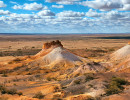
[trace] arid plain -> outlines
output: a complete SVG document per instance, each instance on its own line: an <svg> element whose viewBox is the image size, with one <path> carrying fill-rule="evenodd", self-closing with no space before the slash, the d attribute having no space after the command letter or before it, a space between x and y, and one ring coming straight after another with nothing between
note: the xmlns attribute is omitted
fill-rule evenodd
<svg viewBox="0 0 130 100"><path fill-rule="evenodd" d="M83 52L85 52L87 52L87 49L92 50L102 49L109 50L111 51L116 50L120 48L129 42L130 38L130 34L108 34L110 35L106 34L107 35L102 34L96 35L98 34L94 34L92 35L0 35L0 51L2 59L0 60L3 60L4 54L6 55L5 57L9 55L11 54L9 53L14 53L13 57L14 56L17 56L21 54L15 54L18 50L23 52L24 53L20 55L24 55L29 54L30 56L29 51L33 55L39 51L41 50L42 46L45 42L47 42L55 40L60 40L65 48L66 48L80 56L88 55L89 54ZM4 53L3 55L1 54ZM82 52L80 52L81 50Z"/></svg>
<svg viewBox="0 0 130 100"><path fill-rule="evenodd" d="M0 35L0 93L0 100L36 100L40 99L47 100L63 100L61 99L70 100L118 100L116 99L123 100L128 100L130 97L129 92L130 94L130 74L128 70L130 69L129 60L129 56L120 60L116 61L109 60L111 54L128 44L130 40L130 34L79 34L71 35ZM61 58L61 54L59 58L59 52L68 60L72 60L73 64L67 61L62 60L62 62L55 62L58 60L49 60L50 62L48 64L48 59L53 57L58 59ZM127 68L119 71L114 71L120 69L120 66L126 66L121 63L127 62ZM45 47L47 42L52 46L51 49ZM61 47L66 49L56 49L60 51L54 52L54 48ZM81 65L86 66L87 70L84 70ZM41 63L40 61L46 59L46 63L45 61ZM47 52L49 55L49 58L45 53ZM51 44L50 41L56 41ZM40 51L40 55L36 54ZM75 55L69 56L65 56L73 54ZM56 40L59 40L58 45ZM52 52L50 55L48 52ZM43 54L47 57L43 57ZM128 48L127 52L130 51ZM81 58L77 58L80 56ZM78 59L78 63L76 60ZM48 68L45 66L49 66ZM113 68L116 67L117 69Z"/></svg>

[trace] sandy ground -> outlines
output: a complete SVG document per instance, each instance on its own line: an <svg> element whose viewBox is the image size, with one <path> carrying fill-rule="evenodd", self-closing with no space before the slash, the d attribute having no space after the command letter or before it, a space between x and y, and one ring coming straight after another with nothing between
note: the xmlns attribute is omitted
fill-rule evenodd
<svg viewBox="0 0 130 100"><path fill-rule="evenodd" d="M11 51L16 51L20 49L24 50L33 48L37 49L41 49L43 44L44 43L48 41L48 42L54 40L60 40L65 48L69 49L73 51L74 50L80 56L81 54L88 53L84 51L89 49L92 50L96 48L104 49L105 48L110 49L114 48L114 50L118 49L122 47L127 44L130 40L130 34L126 34L108 35L101 34L103 35L0 35L0 52ZM18 91L22 91L24 95L30 96L34 96L34 94L41 89L42 89L43 92L47 93L48 90L52 94L58 84L53 83L49 84L45 82L47 81L42 78L44 77L35 77L31 75L14 75L12 76L10 75L6 77L1 76L4 74L1 74L0 77L0 81L1 83L5 83L7 85L7 89L8 88L14 87L12 88L17 88ZM11 60L17 57L9 56L0 56L0 62L2 62L2 63L7 60ZM108 75L106 74L101 74L101 79L103 79L103 78L107 80L107 76L110 76L114 75L115 73L113 74L109 73ZM127 77L129 81L129 74L125 73L125 75L121 75L119 76ZM33 77L35 80L36 81L31 80ZM96 52L92 52L93 54ZM84 56L86 56L85 54ZM37 91L35 91L36 89ZM43 83L44 82L46 83Z"/></svg>
<svg viewBox="0 0 130 100"><path fill-rule="evenodd" d="M102 47L118 47L118 48L125 45L130 39L130 34L127 34L122 36L118 35L32 35L28 36L24 35L9 35L11 36L5 35L0 35L0 51L14 50L21 49L26 49L34 47L37 48L42 48L43 43L45 43L47 41L58 40L56 39L61 40L61 41L65 48L70 49L83 49L87 48ZM117 38L120 36L122 38ZM124 39L127 38L129 39Z"/></svg>

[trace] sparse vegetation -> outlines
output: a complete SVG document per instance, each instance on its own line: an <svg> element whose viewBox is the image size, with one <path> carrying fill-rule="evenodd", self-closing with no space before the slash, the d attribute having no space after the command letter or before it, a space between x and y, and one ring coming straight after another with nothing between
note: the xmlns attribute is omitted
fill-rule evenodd
<svg viewBox="0 0 130 100"><path fill-rule="evenodd" d="M64 89L68 87L64 86L61 88Z"/></svg>
<svg viewBox="0 0 130 100"><path fill-rule="evenodd" d="M32 73L28 72L30 73L25 74L28 75L32 75Z"/></svg>
<svg viewBox="0 0 130 100"><path fill-rule="evenodd" d="M23 60L19 59L21 58L17 58L13 60L8 62L8 64L18 63Z"/></svg>
<svg viewBox="0 0 130 100"><path fill-rule="evenodd" d="M12 95L17 94L17 90L13 88L9 90L7 90L7 94L11 94Z"/></svg>
<svg viewBox="0 0 130 100"><path fill-rule="evenodd" d="M63 100L59 97L62 95L58 94L55 94L53 97L54 100L56 99L57 100Z"/></svg>
<svg viewBox="0 0 130 100"><path fill-rule="evenodd" d="M93 73L89 73L84 75L86 76L85 81L87 82L91 80L95 79Z"/></svg>
<svg viewBox="0 0 130 100"><path fill-rule="evenodd" d="M101 100L101 98L99 97L89 97L85 100Z"/></svg>
<svg viewBox="0 0 130 100"><path fill-rule="evenodd" d="M13 85L16 86L17 86L15 82Z"/></svg>
<svg viewBox="0 0 130 100"><path fill-rule="evenodd" d="M94 77L92 76L86 76L86 79L84 80L89 81L94 79Z"/></svg>
<svg viewBox="0 0 130 100"><path fill-rule="evenodd" d="M109 51L114 51L115 49L114 48L110 48Z"/></svg>
<svg viewBox="0 0 130 100"><path fill-rule="evenodd" d="M58 80L54 77L47 77L46 79L49 81L53 80L56 81Z"/></svg>
<svg viewBox="0 0 130 100"><path fill-rule="evenodd" d="M40 92L36 93L33 97L34 98L43 99L44 97L44 95Z"/></svg>
<svg viewBox="0 0 130 100"><path fill-rule="evenodd" d="M50 81L51 81L52 78L48 77L47 76L47 80Z"/></svg>
<svg viewBox="0 0 130 100"><path fill-rule="evenodd" d="M8 70L2 70L1 72L0 70L0 74L3 74L0 76L4 77L8 77L7 72L8 74Z"/></svg>
<svg viewBox="0 0 130 100"><path fill-rule="evenodd" d="M1 57L6 56L20 56L29 55L33 55L40 51L40 49L32 48L34 49L30 48L32 49L18 49L15 51L4 51L0 52L0 55Z"/></svg>
<svg viewBox="0 0 130 100"><path fill-rule="evenodd" d="M74 80L75 85L76 84L80 84L81 80L80 79L78 80Z"/></svg>
<svg viewBox="0 0 130 100"><path fill-rule="evenodd" d="M21 95L23 95L23 93L21 92L16 93L20 96Z"/></svg>
<svg viewBox="0 0 130 100"><path fill-rule="evenodd" d="M80 73L78 73L74 76L76 77L80 76Z"/></svg>
<svg viewBox="0 0 130 100"><path fill-rule="evenodd" d="M33 45L32 49L36 48L34 47Z"/></svg>
<svg viewBox="0 0 130 100"><path fill-rule="evenodd" d="M2 94L9 94L14 95L15 94L22 95L22 92L17 92L17 90L13 88L9 89L8 89L3 85L1 83L0 88L1 95Z"/></svg>
<svg viewBox="0 0 130 100"><path fill-rule="evenodd" d="M91 84L87 85L91 88L94 86Z"/></svg>
<svg viewBox="0 0 130 100"><path fill-rule="evenodd" d="M57 81L57 79L53 77L52 79L55 81Z"/></svg>
<svg viewBox="0 0 130 100"><path fill-rule="evenodd" d="M7 77L9 76L5 73L3 73L2 77Z"/></svg>
<svg viewBox="0 0 130 100"><path fill-rule="evenodd" d="M106 87L108 88L104 91L106 91L106 95L118 94L119 93L123 91L124 87L121 85L126 85L127 83L127 81L125 79L117 77L113 77L108 85Z"/></svg>
<svg viewBox="0 0 130 100"><path fill-rule="evenodd" d="M12 61L17 62L21 61L21 59L19 58L17 58Z"/></svg>

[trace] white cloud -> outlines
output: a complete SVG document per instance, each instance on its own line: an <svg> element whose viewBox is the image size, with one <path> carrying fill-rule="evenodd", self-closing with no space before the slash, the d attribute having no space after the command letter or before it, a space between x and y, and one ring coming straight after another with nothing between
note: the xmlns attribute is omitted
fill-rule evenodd
<svg viewBox="0 0 130 100"><path fill-rule="evenodd" d="M81 17L86 15L82 12L78 12L68 11L64 11L57 14L58 17Z"/></svg>
<svg viewBox="0 0 130 100"><path fill-rule="evenodd" d="M75 2L73 1L60 1L56 3L59 4L66 4L64 5L71 4L71 5Z"/></svg>
<svg viewBox="0 0 130 100"><path fill-rule="evenodd" d="M29 19L34 18L34 15L30 14L18 14L14 13L10 15L11 17L18 18Z"/></svg>
<svg viewBox="0 0 130 100"><path fill-rule="evenodd" d="M38 1L36 0L28 0L31 1Z"/></svg>
<svg viewBox="0 0 130 100"><path fill-rule="evenodd" d="M11 1L9 2L13 4L19 4L17 2Z"/></svg>
<svg viewBox="0 0 130 100"><path fill-rule="evenodd" d="M63 0L46 0L46 2L58 2Z"/></svg>
<svg viewBox="0 0 130 100"><path fill-rule="evenodd" d="M49 10L45 10L38 12L38 15L41 16L55 16L55 13L54 13Z"/></svg>
<svg viewBox="0 0 130 100"><path fill-rule="evenodd" d="M89 0L81 2L79 4L90 7L90 8L99 9L101 11L109 11L115 9L125 11L130 11L130 0L96 0L88 1Z"/></svg>
<svg viewBox="0 0 130 100"><path fill-rule="evenodd" d="M20 14L12 13L7 16L4 16L0 17L0 31L5 29L8 27L10 28L7 30L14 30L16 29L21 32L24 30L26 32L45 32L46 29L46 32L89 32L103 32L123 32L130 31L129 26L130 28L130 12L122 12L115 10L110 11L106 12L98 12L95 10L90 9L88 12L84 13L80 12L68 11L64 11L56 14L49 10L44 10L37 12L39 13L25 14ZM6 25L7 27L4 26Z"/></svg>
<svg viewBox="0 0 130 100"><path fill-rule="evenodd" d="M30 4L25 3L23 9L28 10L42 10L43 8L42 4L37 4L35 1L34 3L30 3Z"/></svg>
<svg viewBox="0 0 130 100"><path fill-rule="evenodd" d="M46 6L44 6L43 9L48 9L48 7Z"/></svg>
<svg viewBox="0 0 130 100"><path fill-rule="evenodd" d="M5 5L3 1L0 1L0 8L8 6L6 4Z"/></svg>
<svg viewBox="0 0 130 100"><path fill-rule="evenodd" d="M130 0L123 0L121 1L125 4L130 4Z"/></svg>
<svg viewBox="0 0 130 100"><path fill-rule="evenodd" d="M130 0L121 0L123 5L123 7L117 10L126 11L130 11Z"/></svg>
<svg viewBox="0 0 130 100"><path fill-rule="evenodd" d="M7 10L8 11L0 10L0 15L7 15L11 13Z"/></svg>
<svg viewBox="0 0 130 100"><path fill-rule="evenodd" d="M64 8L64 6L62 5L52 5L53 8Z"/></svg>
<svg viewBox="0 0 130 100"><path fill-rule="evenodd" d="M92 7L90 8L98 9L102 11L109 11L109 10L121 8L123 6L120 1L121 0L96 0L92 1L83 1L81 4L85 6Z"/></svg>
<svg viewBox="0 0 130 100"><path fill-rule="evenodd" d="M75 4L73 3L81 0L46 0L46 2L51 2L49 3L54 2L56 2L58 4Z"/></svg>
<svg viewBox="0 0 130 100"><path fill-rule="evenodd" d="M30 4L25 3L24 5L15 5L11 8L15 9L19 9L30 10L42 10L44 8L42 4L37 4L35 1L34 3L30 3Z"/></svg>
<svg viewBox="0 0 130 100"><path fill-rule="evenodd" d="M100 17L102 15L98 13L94 10L90 9L89 10L86 14L86 16L91 17Z"/></svg>
<svg viewBox="0 0 130 100"><path fill-rule="evenodd" d="M103 13L105 14L101 17L104 19L115 20L121 20L119 19L129 16L125 13L123 13L116 11L109 11L111 12Z"/></svg>
<svg viewBox="0 0 130 100"><path fill-rule="evenodd" d="M122 9L121 7L119 10L124 11L130 11L130 4L125 4Z"/></svg>
<svg viewBox="0 0 130 100"><path fill-rule="evenodd" d="M100 12L100 13L95 10L90 9L86 14L86 16L93 18L98 18L99 19L108 21L109 20L114 20L118 21L119 20L126 19L128 21L129 16L130 18L130 13L128 12L123 12L123 13L116 10L114 10L107 12Z"/></svg>
<svg viewBox="0 0 130 100"><path fill-rule="evenodd" d="M23 9L23 6L19 5L15 5L11 8L16 9Z"/></svg>

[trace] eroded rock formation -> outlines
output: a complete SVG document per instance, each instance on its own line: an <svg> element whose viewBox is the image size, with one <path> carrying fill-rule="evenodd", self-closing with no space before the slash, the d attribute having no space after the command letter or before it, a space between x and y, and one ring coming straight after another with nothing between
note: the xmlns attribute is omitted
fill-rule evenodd
<svg viewBox="0 0 130 100"><path fill-rule="evenodd" d="M52 41L48 43L49 42L45 43L44 42L43 49L48 49L52 47L63 47L63 46L59 40L55 40L57 41Z"/></svg>
<svg viewBox="0 0 130 100"><path fill-rule="evenodd" d="M52 51L54 48L59 47L63 47L63 46L59 40L55 40L57 41L53 41L45 43L44 43L41 51L32 57L33 59L38 58L42 56L44 56Z"/></svg>

